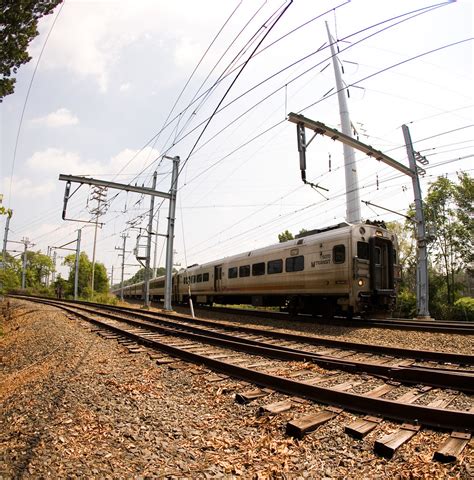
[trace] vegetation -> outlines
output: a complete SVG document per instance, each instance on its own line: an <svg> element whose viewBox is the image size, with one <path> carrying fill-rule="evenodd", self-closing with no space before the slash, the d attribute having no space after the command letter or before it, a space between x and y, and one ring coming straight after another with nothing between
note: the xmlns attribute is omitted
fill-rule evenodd
<svg viewBox="0 0 474 480"><path fill-rule="evenodd" d="M474 320L471 282L473 277L474 247L474 179L467 174L460 172L456 182L443 177L437 178L430 186L424 201L424 210L426 225L430 238L428 246L429 262L429 310L432 317L442 319ZM416 314L416 242L413 222L406 221L404 225L393 222L387 227L396 231L399 238L399 253L402 270L402 278L396 314L411 317Z"/></svg>
<svg viewBox="0 0 474 480"><path fill-rule="evenodd" d="M38 252L28 251L27 256L27 261L25 275L25 291L30 294L54 297L73 298L74 294L75 268L75 254L65 257L64 264L69 266L70 270L67 280L58 275L53 284L49 285L47 280L54 270L53 262L48 256ZM83 299L103 303L116 303L116 298L109 294L109 283L105 266L99 262L95 262L94 273L94 292L92 292L90 284L91 280L92 264L85 252L81 252L79 264L78 296ZM20 290L22 275L22 261L7 254L5 261L5 268L0 268L0 294Z"/></svg>
<svg viewBox="0 0 474 480"><path fill-rule="evenodd" d="M102 294L109 292L109 283L105 266L102 263L96 262L94 266L94 290L91 289L92 267L92 263L85 252L81 252L79 259L78 293L79 298L91 299L93 297L93 293ZM65 289L64 294L67 296L72 296L74 292L75 271L76 255L72 254L65 257L63 264L69 266L70 270L68 279L65 285Z"/></svg>
<svg viewBox="0 0 474 480"><path fill-rule="evenodd" d="M16 80L10 76L16 73L20 66L30 61L30 57L27 50L30 43L38 34L37 24L40 18L51 13L54 9L63 0L23 0L19 1L2 1L0 9L1 14L0 43L0 103L5 96L13 93Z"/></svg>

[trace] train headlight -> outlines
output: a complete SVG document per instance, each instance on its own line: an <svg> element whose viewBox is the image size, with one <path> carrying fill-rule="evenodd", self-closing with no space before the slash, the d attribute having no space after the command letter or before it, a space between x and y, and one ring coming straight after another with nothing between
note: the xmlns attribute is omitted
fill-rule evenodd
<svg viewBox="0 0 474 480"><path fill-rule="evenodd" d="M359 287L360 287L364 286L364 282L365 283L363 279L359 279L358 282Z"/></svg>
<svg viewBox="0 0 474 480"><path fill-rule="evenodd" d="M375 233L376 236L379 237L383 237L383 232L380 230L376 230Z"/></svg>

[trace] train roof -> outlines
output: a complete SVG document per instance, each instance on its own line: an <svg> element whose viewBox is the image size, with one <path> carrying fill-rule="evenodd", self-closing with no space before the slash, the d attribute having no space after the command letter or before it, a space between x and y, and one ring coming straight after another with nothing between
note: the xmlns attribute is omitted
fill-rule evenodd
<svg viewBox="0 0 474 480"><path fill-rule="evenodd" d="M267 252L284 248L291 248L302 244L304 238L317 237L322 240L330 238L336 233L343 233L354 227L358 227L360 225L365 225L376 226L380 228L385 228L385 224L380 224L383 222L373 222L367 221L355 224L351 224L344 222L335 225L309 231L308 231L296 236L294 240L290 240L282 243L278 243L233 255L201 264L195 264L179 271L182 272L192 268L200 267L202 268L211 267L222 262L226 263L234 260L241 259L246 256L251 257Z"/></svg>

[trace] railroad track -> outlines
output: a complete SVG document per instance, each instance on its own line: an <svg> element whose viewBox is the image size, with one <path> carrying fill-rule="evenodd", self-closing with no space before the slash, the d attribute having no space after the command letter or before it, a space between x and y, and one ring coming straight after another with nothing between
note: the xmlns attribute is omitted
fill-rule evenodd
<svg viewBox="0 0 474 480"><path fill-rule="evenodd" d="M295 317L286 312L280 312L259 310L222 307L215 307L197 306L196 310L202 309L207 311L246 316L252 316L264 318L287 320L289 318L294 318L299 321L315 323L347 326L353 328L361 327L368 328L387 328L444 333L474 334L474 323L449 321L425 320L394 318L381 319L373 318L358 318L350 320L343 317L316 317L306 314L300 314Z"/></svg>
<svg viewBox="0 0 474 480"><path fill-rule="evenodd" d="M322 411L297 418L286 425L287 433L299 437L337 416L345 409L368 415L345 427L348 433L361 438L374 429L384 418L405 422L399 430L387 438L381 438L375 444L375 450L385 456L392 456L395 450L425 426L454 430L446 444L438 450L440 460L455 457L467 443L474 428L474 412L472 398L465 393L474 392L474 371L470 368L474 363L474 355L461 355L438 352L423 352L329 340L245 327L236 327L172 314L165 316L108 306L85 304L65 304L59 301L32 299L39 302L55 305L110 332L105 336L121 339L163 352L169 356L206 366L218 372L250 382L261 387L238 395L236 399L244 403L268 395L269 389L329 405ZM292 400L287 400L262 407L262 412L277 413L291 408Z"/></svg>

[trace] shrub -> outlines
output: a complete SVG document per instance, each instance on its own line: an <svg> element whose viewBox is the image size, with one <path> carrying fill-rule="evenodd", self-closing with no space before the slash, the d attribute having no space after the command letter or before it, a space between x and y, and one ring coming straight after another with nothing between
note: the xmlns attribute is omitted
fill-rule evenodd
<svg viewBox="0 0 474 480"><path fill-rule="evenodd" d="M395 310L393 313L396 317L408 318L412 318L416 316L416 295L408 290L402 290L398 295Z"/></svg>
<svg viewBox="0 0 474 480"><path fill-rule="evenodd" d="M467 321L474 321L474 298L470 297L460 297L454 304L454 316L456 320Z"/></svg>

